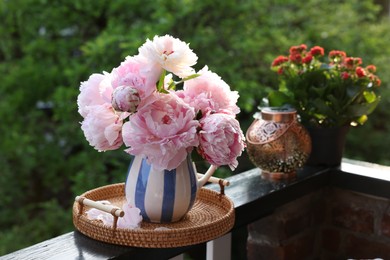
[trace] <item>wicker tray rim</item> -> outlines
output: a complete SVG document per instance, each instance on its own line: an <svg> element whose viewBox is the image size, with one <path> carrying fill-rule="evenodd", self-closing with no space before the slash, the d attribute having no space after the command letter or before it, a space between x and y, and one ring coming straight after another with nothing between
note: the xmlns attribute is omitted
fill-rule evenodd
<svg viewBox="0 0 390 260"><path fill-rule="evenodd" d="M84 206L84 210L79 215L79 203L74 201L73 208L73 221L75 228L88 237L104 242L127 246L150 248L164 248L185 246L202 243L214 239L223 235L231 230L235 222L234 204L227 196L206 188L201 188L198 192L197 198L194 206L181 221L173 223L163 224L141 222L141 228L137 229L123 229L119 228L115 229L98 221L88 219L84 212L89 208ZM124 195L124 183L117 183L96 188L86 192L80 196L96 200L125 200ZM160 227L166 227L170 229L154 230Z"/></svg>

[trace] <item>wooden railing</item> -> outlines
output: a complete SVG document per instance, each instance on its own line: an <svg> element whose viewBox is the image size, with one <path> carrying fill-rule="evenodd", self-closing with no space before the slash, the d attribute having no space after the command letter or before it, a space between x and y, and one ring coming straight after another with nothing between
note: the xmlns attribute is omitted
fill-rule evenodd
<svg viewBox="0 0 390 260"><path fill-rule="evenodd" d="M390 198L390 167L345 159L340 168L326 168L306 167L298 172L296 180L274 182L262 178L260 170L255 169L235 175L229 178L230 186L225 189L225 193L233 200L235 207L235 222L232 232L252 222L270 214L277 208L302 196L327 186L333 186L386 198ZM109 244L97 241L83 235L77 231L68 233L1 257L0 259L167 259L175 257L189 250L195 246L164 249L152 249L128 247ZM226 259L230 254L222 256L218 255L218 251L229 252L230 234L207 243L208 253L207 259ZM218 185L212 184L205 187L215 190L220 190ZM217 248L222 245L223 251Z"/></svg>

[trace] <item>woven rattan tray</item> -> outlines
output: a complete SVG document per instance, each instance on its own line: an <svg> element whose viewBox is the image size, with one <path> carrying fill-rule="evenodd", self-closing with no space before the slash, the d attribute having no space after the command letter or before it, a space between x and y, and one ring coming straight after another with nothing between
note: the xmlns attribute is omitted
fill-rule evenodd
<svg viewBox="0 0 390 260"><path fill-rule="evenodd" d="M103 225L101 221L87 219L85 212L90 207L82 205L76 201L73 206L73 222L77 230L89 237L104 242L121 245L148 248L161 248L178 247L202 243L219 237L230 231L234 224L234 206L232 201L225 195L206 188L201 188L198 193L194 206L181 221L173 223L161 224L142 222L140 229L124 229ZM86 198L94 201L107 200L116 206L121 207L125 200L124 189L124 183L120 183L101 187L87 192L81 195Z"/></svg>

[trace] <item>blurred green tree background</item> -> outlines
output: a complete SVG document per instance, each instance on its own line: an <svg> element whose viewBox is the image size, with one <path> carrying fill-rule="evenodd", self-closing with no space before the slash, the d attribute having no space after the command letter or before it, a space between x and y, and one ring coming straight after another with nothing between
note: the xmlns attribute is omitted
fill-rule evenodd
<svg viewBox="0 0 390 260"><path fill-rule="evenodd" d="M390 21L388 15L388 6L369 0L308 0L304 1L290 0L259 1L253 0L227 0L223 1L205 0L115 0L72 0L1 0L0 8L0 134L0 255L7 253L72 230L71 211L74 196L96 187L112 183L124 181L129 158L122 150L100 153L88 145L80 128L81 118L77 112L76 101L81 81L85 81L91 73L109 71L120 64L126 56L136 54L139 46L154 35L169 34L188 42L199 58L197 70L206 65L221 76L232 88L240 92L239 105L242 111L239 117L244 133L252 120L252 116L268 89L276 87L277 83L276 75L270 69L271 62L277 55L282 54L292 45L304 43L309 46L320 45L327 51L334 49L345 50L349 56L361 56L365 64L376 64L381 81L382 102L366 124L350 130L346 147L346 157L383 164L390 164L389 110L390 96L390 73L386 73L390 62ZM238 172L252 168L244 153Z"/></svg>

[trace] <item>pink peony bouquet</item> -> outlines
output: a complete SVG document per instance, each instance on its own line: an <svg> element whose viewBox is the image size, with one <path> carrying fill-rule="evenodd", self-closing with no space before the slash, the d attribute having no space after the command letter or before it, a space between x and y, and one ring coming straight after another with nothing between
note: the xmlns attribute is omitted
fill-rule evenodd
<svg viewBox="0 0 390 260"><path fill-rule="evenodd" d="M181 163L192 150L196 150L201 156L211 164L216 166L227 165L233 170L239 165L236 157L240 156L245 147L244 136L236 117L240 110L236 103L239 96L237 91L232 91L227 83L216 74L209 70L207 66L197 72L192 67L197 63L197 56L186 43L169 35L155 36L152 41L148 39L140 48L137 56L129 56L117 67L113 69L110 73L92 74L87 81L81 83L79 96L77 101L80 115L84 118L80 125L89 144L99 151L115 150L125 145L126 152L132 155L140 155L146 158L148 162L158 169L174 169ZM181 88L177 89L180 84Z"/></svg>

